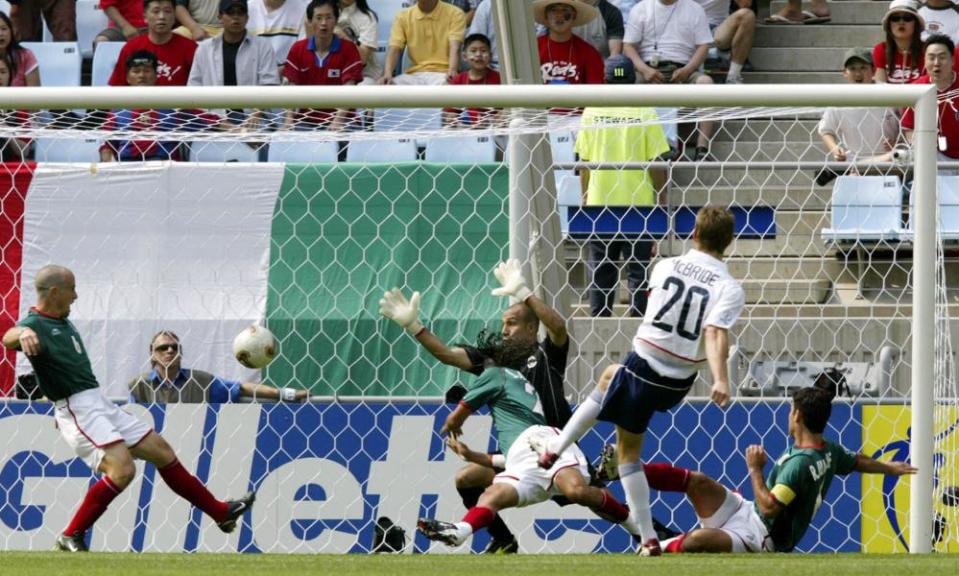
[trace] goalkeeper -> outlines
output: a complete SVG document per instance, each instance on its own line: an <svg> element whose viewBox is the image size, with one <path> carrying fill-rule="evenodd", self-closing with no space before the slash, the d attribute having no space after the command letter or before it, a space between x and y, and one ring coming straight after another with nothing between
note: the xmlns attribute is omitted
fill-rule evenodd
<svg viewBox="0 0 959 576"><path fill-rule="evenodd" d="M634 535L639 535L638 525L630 521L628 509L614 498L607 490L589 485L590 478L585 457L577 445L572 445L563 453L552 470L544 470L537 465L538 456L528 449L531 442L545 442L546 438L557 435L560 431L545 424L538 396L518 370L526 363L531 351L529 341L505 338L499 334L483 331L476 348L487 358L485 371L471 386L459 405L446 419L440 434L449 434L448 445L461 457L487 469L503 468L459 523L452 523L425 518L418 521L418 528L427 538L455 546L462 545L471 534L490 525L499 510L536 504L561 494L574 503L587 506L602 518L621 524ZM485 405L490 407L500 447L508 447L506 458L474 452L457 440L464 422L476 410Z"/></svg>
<svg viewBox="0 0 959 576"><path fill-rule="evenodd" d="M494 274L501 287L493 290L493 295L513 297L517 302L506 309L502 316L502 336L505 342L528 345L530 354L518 369L533 387L541 402L545 424L562 428L570 418L571 410L564 394L564 376L569 348L569 343L565 320L527 287L518 260L512 259L495 266ZM484 374L487 359L479 348L471 346L449 346L428 330L419 320L420 293L416 291L408 301L397 287L385 293L380 303L380 313L406 329L430 354L443 363L477 375ZM467 509L474 507L484 489L492 483L495 474L492 468L470 463L456 474L456 487ZM497 515L487 530L492 539L485 553L513 553L519 550L515 538ZM546 338L538 342L538 331L541 322L545 326ZM501 444L503 450L510 446Z"/></svg>

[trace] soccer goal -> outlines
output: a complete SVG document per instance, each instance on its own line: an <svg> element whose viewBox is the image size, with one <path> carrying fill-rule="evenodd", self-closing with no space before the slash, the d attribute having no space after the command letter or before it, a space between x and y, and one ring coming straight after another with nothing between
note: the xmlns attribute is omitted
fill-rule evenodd
<svg viewBox="0 0 959 576"><path fill-rule="evenodd" d="M959 551L959 407L952 346L959 178L936 170L935 93L922 87L788 86L581 86L150 89L21 89L0 91L4 152L1 214L4 330L34 304L32 281L40 266L57 262L76 272L79 297L71 313L107 395L126 402L131 379L150 372L151 336L164 329L179 335L183 365L229 379L311 391L309 404L261 402L128 404L175 446L182 462L222 497L258 489L257 504L236 532L227 536L167 489L148 465L92 530L92 549L126 551L365 552L376 548L381 517L406 531L403 552L443 552L414 533L417 516L458 520L464 511L453 481L462 463L437 434L452 406L443 401L447 389L475 378L439 362L376 310L385 289L422 292L420 318L444 343L471 343L483 327L497 328L507 301L491 295L494 265L508 257L519 258L533 290L566 319L572 344L566 370L566 393L573 404L589 393L602 368L626 355L638 324L628 266L677 254L689 247L694 214L701 205L727 205L736 217L736 235L726 263L746 289L747 305L734 329L730 374L736 399L726 410L710 405L705 374L684 404L652 420L643 458L699 469L750 496L743 450L759 442L774 459L788 445L789 393L825 374L844 384L826 435L878 459L911 459L921 473L894 483L855 475L836 479L799 551ZM92 475L51 427L52 406L36 397L25 358L7 352L0 373L0 548L47 549L72 514ZM829 162L815 126L826 107L916 108L913 154L885 162ZM627 532L580 509L548 503L503 514L524 552L623 552L633 546ZM262 372L248 371L231 357L232 338L250 323L266 324L279 340L279 357ZM584 176L616 186L618 172L648 170L652 193L624 204L597 206L584 198ZM665 147L626 158L589 146L591 134L626 127L654 134ZM653 516L673 529L688 531L697 522L689 504L673 495L654 494ZM487 414L468 419L464 439L475 450L496 450ZM601 280L590 256L614 241L646 251L610 261ZM613 430L601 426L582 440L583 452L596 459ZM698 129L711 122L709 156L692 161ZM482 551L489 538L480 533L458 551ZM826 167L839 176L827 184L816 180ZM589 124L595 110L621 110Z"/></svg>

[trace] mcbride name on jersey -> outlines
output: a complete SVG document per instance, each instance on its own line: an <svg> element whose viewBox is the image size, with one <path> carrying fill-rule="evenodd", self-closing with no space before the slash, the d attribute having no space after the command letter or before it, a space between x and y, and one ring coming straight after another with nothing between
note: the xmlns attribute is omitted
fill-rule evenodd
<svg viewBox="0 0 959 576"><path fill-rule="evenodd" d="M737 321L744 304L744 292L741 286L729 273L725 263L701 251L691 249L684 255L663 260L654 267L650 281L650 290L647 311L634 339L634 351L643 357L656 372L663 376L680 379L693 375L705 362L705 346L702 336L704 327L709 325L727 329Z"/></svg>

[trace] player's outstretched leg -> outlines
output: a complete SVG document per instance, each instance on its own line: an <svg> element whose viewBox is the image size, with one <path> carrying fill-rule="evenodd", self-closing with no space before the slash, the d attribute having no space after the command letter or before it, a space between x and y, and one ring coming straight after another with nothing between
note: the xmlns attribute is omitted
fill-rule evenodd
<svg viewBox="0 0 959 576"><path fill-rule="evenodd" d="M578 470L571 467L563 470L556 474L554 480L555 485L570 502L590 508L596 515L605 520L623 525L624 528L636 537L640 536L640 529L630 518L630 510L615 498L607 489L591 486Z"/></svg>
<svg viewBox="0 0 959 576"><path fill-rule="evenodd" d="M163 480L174 492L188 501L213 519L221 530L228 533L234 531L238 519L251 508L255 500L255 492L249 492L237 500L221 501L215 498L201 481L183 467L170 446L159 434L151 433L132 450L134 455L154 464Z"/></svg>
<svg viewBox="0 0 959 576"><path fill-rule="evenodd" d="M490 468L470 463L460 469L455 476L455 485L465 507L467 511L477 505L480 497L488 486L490 486L495 475L495 471ZM503 521L501 516L497 514L486 528L491 538L487 546L483 551L484 554L512 554L518 552L518 543L514 536Z"/></svg>
<svg viewBox="0 0 959 576"><path fill-rule="evenodd" d="M518 502L518 494L514 486L502 483L492 485L484 491L477 504L469 510L460 522L453 523L440 521L428 518L421 518L417 524L418 530L431 540L439 541L451 546L460 546L475 532L488 526L500 510L516 506Z"/></svg>
<svg viewBox="0 0 959 576"><path fill-rule="evenodd" d="M658 538L653 524L649 501L649 485L640 459L643 437L643 433L632 433L617 425L617 449L619 456L619 462L618 469L620 481L623 487L630 510L630 518L638 526L643 543L637 552L643 556L659 556L662 552Z"/></svg>

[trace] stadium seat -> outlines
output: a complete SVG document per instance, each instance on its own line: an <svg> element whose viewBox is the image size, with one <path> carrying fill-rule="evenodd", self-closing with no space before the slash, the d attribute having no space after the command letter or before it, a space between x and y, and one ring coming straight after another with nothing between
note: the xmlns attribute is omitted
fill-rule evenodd
<svg viewBox="0 0 959 576"><path fill-rule="evenodd" d="M76 0L76 26L77 40L83 58L91 58L93 54L93 41L98 33L108 27L109 20L104 11L100 8L98 0ZM43 36L43 42L54 42L52 34L44 19Z"/></svg>
<svg viewBox="0 0 959 576"><path fill-rule="evenodd" d="M959 240L959 176L939 176L937 180L939 199L939 225L943 240L955 241Z"/></svg>
<svg viewBox="0 0 959 576"><path fill-rule="evenodd" d="M438 108L409 109L405 108L386 108L384 109L374 109L374 131L381 132L386 131L408 133L413 132L436 131L442 127L442 110ZM424 147L428 138L424 134L416 137L417 146Z"/></svg>
<svg viewBox="0 0 959 576"><path fill-rule="evenodd" d="M93 56L91 86L107 86L119 56L121 50L125 43L123 42L101 42L97 46Z"/></svg>
<svg viewBox="0 0 959 576"><path fill-rule="evenodd" d="M570 206L579 206L582 204L581 183L579 177L572 170L554 171L556 185L558 212L559 212L561 231L564 236L568 235L569 223L568 212Z"/></svg>
<svg viewBox="0 0 959 576"><path fill-rule="evenodd" d="M338 161L339 145L337 141L275 140L269 143L268 162L315 163L334 163Z"/></svg>
<svg viewBox="0 0 959 576"><path fill-rule="evenodd" d="M905 231L901 223L902 215L902 185L898 176L839 176L834 184L832 198L831 227L821 231L822 238L831 242L876 242L898 240L903 238Z"/></svg>
<svg viewBox="0 0 959 576"><path fill-rule="evenodd" d="M413 139L401 138L399 139L377 139L373 140L367 139L350 141L347 150L346 160L350 162L373 163L384 163L413 161L417 160L417 148L416 143Z"/></svg>
<svg viewBox="0 0 959 576"><path fill-rule="evenodd" d="M49 87L72 87L81 86L81 77L82 59L77 42L23 42L22 46L31 50L34 54L39 64L41 85Z"/></svg>
<svg viewBox="0 0 959 576"><path fill-rule="evenodd" d="M468 163L494 162L496 158L496 146L492 136L488 135L461 134L448 136L444 135L435 136L427 141L425 152L425 158L428 162L451 163L459 162Z"/></svg>
<svg viewBox="0 0 959 576"><path fill-rule="evenodd" d="M549 134L553 160L556 163L567 163L575 161L575 139L572 133L567 130L550 130Z"/></svg>
<svg viewBox="0 0 959 576"><path fill-rule="evenodd" d="M189 159L193 162L257 162L259 158L259 151L243 142L193 141L190 145L190 152Z"/></svg>
<svg viewBox="0 0 959 576"><path fill-rule="evenodd" d="M34 158L39 162L98 162L101 142L96 139L37 138Z"/></svg>
<svg viewBox="0 0 959 576"><path fill-rule="evenodd" d="M377 37L378 41L385 44L389 39L390 34L393 21L398 13L406 9L405 3L395 0L369 0L368 5L378 15Z"/></svg>

